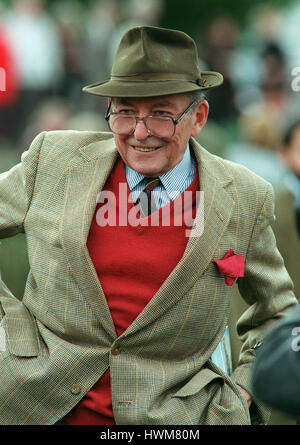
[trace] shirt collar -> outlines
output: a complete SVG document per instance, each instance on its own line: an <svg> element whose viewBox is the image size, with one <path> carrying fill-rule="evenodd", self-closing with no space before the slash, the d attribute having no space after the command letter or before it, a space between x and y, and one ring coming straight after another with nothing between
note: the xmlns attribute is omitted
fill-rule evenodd
<svg viewBox="0 0 300 445"><path fill-rule="evenodd" d="M125 171L126 177L130 191L132 191L145 177L145 176L138 172L132 169L132 168L125 164Z"/></svg>
<svg viewBox="0 0 300 445"><path fill-rule="evenodd" d="M174 191L181 191L182 186L186 181L188 176L192 174L194 177L194 161L191 155L190 150L188 145L182 160L175 167L159 177L165 189L171 198Z"/></svg>
<svg viewBox="0 0 300 445"><path fill-rule="evenodd" d="M190 152L189 145L188 145L182 160L174 167L166 173L159 176L160 180L168 194L171 195L174 190L180 190L184 182L187 178L194 170L194 162ZM125 165L125 169L126 177L130 191L132 191L140 182L144 180L145 176L129 167L128 165Z"/></svg>

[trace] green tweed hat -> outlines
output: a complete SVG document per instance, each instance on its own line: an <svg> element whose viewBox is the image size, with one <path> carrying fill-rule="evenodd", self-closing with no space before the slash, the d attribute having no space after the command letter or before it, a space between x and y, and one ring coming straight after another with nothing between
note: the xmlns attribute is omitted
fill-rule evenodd
<svg viewBox="0 0 300 445"><path fill-rule="evenodd" d="M149 97L190 92L200 90L207 90L223 83L223 77L220 73L211 71L200 71L199 67L197 50L194 40L186 34L180 31L148 26L131 28L123 37L119 45L111 72L111 79L89 85L83 88L83 91L91 94L109 97Z"/></svg>

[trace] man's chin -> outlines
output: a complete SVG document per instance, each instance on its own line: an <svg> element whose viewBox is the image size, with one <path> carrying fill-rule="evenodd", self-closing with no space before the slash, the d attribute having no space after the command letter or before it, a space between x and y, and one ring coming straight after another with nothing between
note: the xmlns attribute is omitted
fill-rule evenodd
<svg viewBox="0 0 300 445"><path fill-rule="evenodd" d="M138 163L132 163L127 165L132 168L132 169L141 174L148 177L157 177L163 173L162 169L158 168L154 168L154 167L152 164L150 167L146 165L142 165Z"/></svg>
<svg viewBox="0 0 300 445"><path fill-rule="evenodd" d="M152 171L142 169L138 170L139 169L134 169L134 170L143 175L150 178L155 178L162 174L162 173L154 171L150 170Z"/></svg>

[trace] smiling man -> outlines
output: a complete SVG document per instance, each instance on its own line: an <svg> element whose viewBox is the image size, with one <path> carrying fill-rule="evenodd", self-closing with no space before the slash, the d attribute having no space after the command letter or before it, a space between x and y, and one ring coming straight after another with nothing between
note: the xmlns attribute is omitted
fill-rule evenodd
<svg viewBox="0 0 300 445"><path fill-rule="evenodd" d="M266 423L269 415L266 409L250 396L249 383L255 352L265 333L279 317L296 303L291 281L285 269L270 226L273 219L273 196L271 186L247 169L212 155L194 140L205 124L209 106L202 93L223 83L221 73L200 71L195 43L188 35L179 31L144 26L131 29L124 35L117 52L110 79L84 88L85 92L110 98L106 116L111 133L60 131L39 134L22 158L22 162L0 177L0 238L25 231L31 268L22 302L18 301L2 282L0 289L0 424L52 424L59 423L93 425L135 424L196 425ZM235 282L249 307L236 326L244 344L238 365L232 374L214 356L223 343L229 315L230 299ZM103 205L112 206L116 216L124 216L124 201L128 204L125 214L135 211L140 224L114 224L103 224ZM186 195L191 196L188 209L193 216L193 227L204 226L197 236L186 236L186 227L182 223ZM196 196L200 191L204 197L200 206ZM100 196L111 197L104 203ZM156 224L149 223L156 214Z"/></svg>

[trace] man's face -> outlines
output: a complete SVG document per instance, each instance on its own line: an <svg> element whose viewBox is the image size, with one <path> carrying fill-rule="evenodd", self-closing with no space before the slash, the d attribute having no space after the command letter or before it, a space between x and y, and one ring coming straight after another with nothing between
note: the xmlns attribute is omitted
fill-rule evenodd
<svg viewBox="0 0 300 445"><path fill-rule="evenodd" d="M291 139L289 146L284 148L281 152L281 154L283 158L286 163L298 178L300 179L300 126L298 126L294 131L292 136Z"/></svg>
<svg viewBox="0 0 300 445"><path fill-rule="evenodd" d="M128 136L114 135L116 146L122 159L128 166L146 176L151 177L155 177L167 172L179 163L183 157L190 137L196 137L206 122L208 111L208 105L205 100L195 106L191 112L187 113L177 126L174 135L168 138L162 138L155 136L149 135L147 130L143 121L138 121L136 128L133 134ZM189 105L191 100L187 94L178 94L177 95L161 96L146 98L123 98L113 99L112 111L116 112L129 113L142 118L148 115L167 116L171 116L176 120ZM154 149L151 151L142 151L143 148Z"/></svg>

